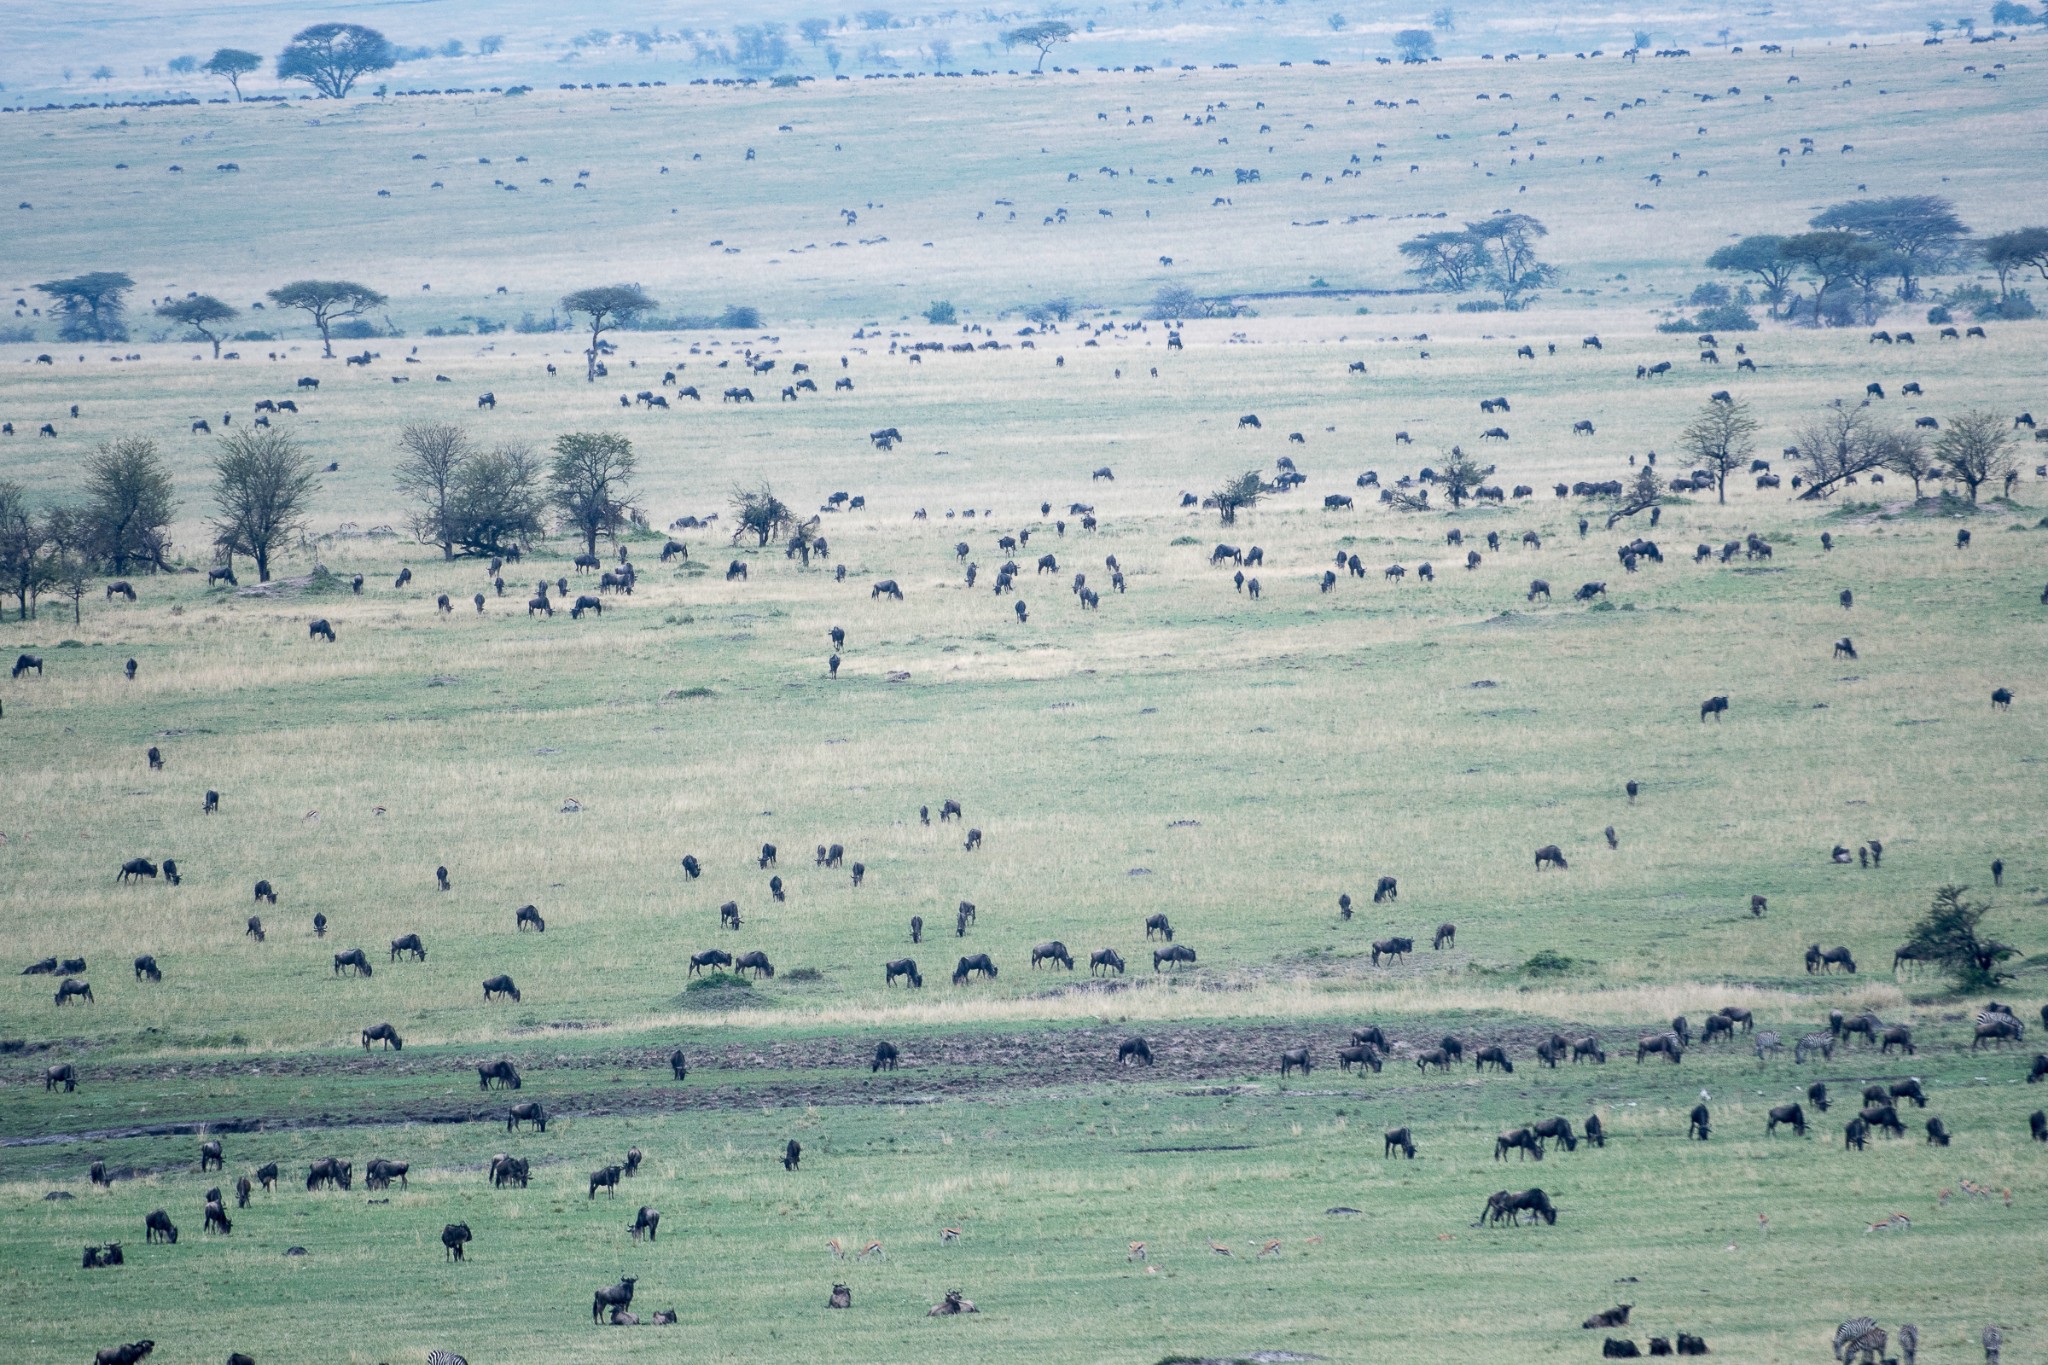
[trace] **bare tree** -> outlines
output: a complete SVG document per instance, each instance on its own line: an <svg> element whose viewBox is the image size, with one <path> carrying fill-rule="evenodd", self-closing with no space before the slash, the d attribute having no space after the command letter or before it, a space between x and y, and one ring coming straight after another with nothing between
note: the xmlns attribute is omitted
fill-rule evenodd
<svg viewBox="0 0 2048 1365"><path fill-rule="evenodd" d="M122 575L138 564L153 571L164 568L168 549L167 531L175 509L172 475L153 440L131 436L104 443L88 456L85 465L85 504L80 515L88 533L90 557Z"/></svg>
<svg viewBox="0 0 2048 1365"><path fill-rule="evenodd" d="M250 557L256 564L259 582L268 582L272 554L304 526L306 511L318 486L313 463L287 431L276 428L246 428L222 435L214 462L216 512L210 523L216 545L232 557L235 553Z"/></svg>
<svg viewBox="0 0 2048 1365"><path fill-rule="evenodd" d="M221 346L220 325L238 316L238 310L211 295L195 294L186 298L163 303L156 308L156 315L191 328L212 345L214 359L219 360Z"/></svg>
<svg viewBox="0 0 2048 1365"><path fill-rule="evenodd" d="M82 602L89 589L94 567L93 529L88 519L77 509L61 507L51 510L45 522L49 546L49 579L56 594L72 604L75 626L82 624Z"/></svg>
<svg viewBox="0 0 2048 1365"><path fill-rule="evenodd" d="M728 500L734 514L736 529L732 538L736 541L746 534L756 535L758 546L766 546L771 538L788 533L794 522L793 513L772 491L765 482L755 488L734 487Z"/></svg>
<svg viewBox="0 0 2048 1365"><path fill-rule="evenodd" d="M25 621L34 613L36 597L54 580L48 523L29 505L19 484L0 480L0 592L17 599L17 619Z"/></svg>
<svg viewBox="0 0 2048 1365"><path fill-rule="evenodd" d="M2011 429L2001 417L1988 411L1976 410L1952 416L1936 441L1934 452L1953 477L1967 487L1971 503L1976 504L1981 484L2005 479L2016 467Z"/></svg>
<svg viewBox="0 0 2048 1365"><path fill-rule="evenodd" d="M1681 435L1681 443L1695 461L1715 471L1719 503L1726 504L1726 481L1730 474L1739 470L1753 457L1756 448L1755 439L1759 426L1746 402L1708 401Z"/></svg>
<svg viewBox="0 0 2048 1365"><path fill-rule="evenodd" d="M1801 428L1794 444L1807 486L1800 496L1804 500L1818 500L1830 496L1845 480L1883 466L1894 447L1893 433L1876 420L1865 407L1835 400Z"/></svg>
<svg viewBox="0 0 2048 1365"><path fill-rule="evenodd" d="M1209 502L1218 511L1221 524L1226 526L1235 524L1238 514L1255 506L1262 492L1262 484L1257 471L1247 471L1226 481L1211 495Z"/></svg>
<svg viewBox="0 0 2048 1365"><path fill-rule="evenodd" d="M581 536L587 553L594 554L599 534L615 534L633 512L629 486L637 464L629 439L616 433L569 433L556 439L549 477L553 502Z"/></svg>
<svg viewBox="0 0 2048 1365"><path fill-rule="evenodd" d="M563 311L570 314L582 313L589 319L591 342L587 352L587 381L595 382L603 332L629 322L638 315L657 307L656 301L638 285L619 284L587 288L565 295L559 303Z"/></svg>
<svg viewBox="0 0 2048 1365"><path fill-rule="evenodd" d="M422 544L439 545L445 561L454 559L455 532L451 513L463 464L476 453L466 431L454 424L408 424L399 437L400 457L396 473L396 489L414 505L408 519L415 538Z"/></svg>
<svg viewBox="0 0 2048 1365"><path fill-rule="evenodd" d="M1921 497L1923 481L1941 476L1941 466L1917 432L1906 430L1889 432L1883 460L1886 469L1910 479L1913 484L1915 502Z"/></svg>
<svg viewBox="0 0 2048 1365"><path fill-rule="evenodd" d="M1665 492L1664 483L1653 464L1640 466L1622 502L1607 517L1606 526L1611 529L1617 522L1659 505Z"/></svg>
<svg viewBox="0 0 2048 1365"><path fill-rule="evenodd" d="M300 309L307 312L319 330L323 343L323 357L332 359L331 326L336 321L359 316L370 308L381 306L388 301L381 293L353 281L308 279L292 282L267 293L278 306Z"/></svg>

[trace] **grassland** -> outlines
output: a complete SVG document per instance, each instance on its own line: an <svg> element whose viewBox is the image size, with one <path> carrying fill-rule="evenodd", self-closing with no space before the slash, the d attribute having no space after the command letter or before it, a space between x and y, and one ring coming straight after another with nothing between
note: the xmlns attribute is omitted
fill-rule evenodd
<svg viewBox="0 0 2048 1365"><path fill-rule="evenodd" d="M1035 140L1087 171L1127 136L1167 165L1181 109L1340 105L1375 72L1200 72L1133 130L1034 87L815 91L823 127L773 190L727 179L694 188L692 240L743 218L789 242L828 230L831 138L878 184L896 257L845 251L794 285L751 256L665 254L629 226L675 204L597 184L587 222L432 214L403 196L323 217L284 162L317 155L330 188L495 120L539 120L538 105L350 107L334 144L270 111L162 111L125 130L58 115L4 153L13 177L67 183L66 235L31 240L24 279L77 265L60 242L129 240L181 289L308 272L432 276L366 373L293 338L202 364L179 342L0 356L0 475L59 497L98 440L152 434L174 462L182 555L203 564L209 442L185 428L321 377L290 423L324 473L309 531L269 589L209 590L196 572L137 579L140 598L0 622L0 650L41 654L45 673L0 684L0 934L9 962L86 955L97 1003L55 1011L42 975L1 994L0 1281L0 1353L40 1362L150 1335L161 1359L416 1361L440 1345L482 1361L607 1361L671 1348L715 1358L1106 1360L1287 1348L1336 1359L1593 1358L1587 1312L1634 1301L1637 1337L1698 1331L1726 1358L1805 1361L1853 1313L1917 1320L1930 1359L1966 1357L1984 1321L2037 1341L2042 1149L2026 1140L2025 1056L1968 1053L1970 1000L1883 969L1937 885L1970 883L2026 957L2002 998L2040 1005L2043 487L2030 446L2012 499L1913 501L1898 479L1818 506L1749 486L1668 500L1655 531L1548 492L1552 482L1625 477L1723 386L1754 404L1769 456L1822 404L1884 381L1888 418L2040 408L2041 324L1907 349L1773 327L1741 338L1759 371L1738 376L1646 325L1726 232L1779 225L1774 155L1785 94L1714 136L1713 214L1611 214L1643 169L1619 156L1531 191L1578 293L1517 316L1432 313L1437 300L1268 301L1257 318L1101 331L1073 323L1025 348L993 312L1100 270L1093 324L1125 321L1156 282L1138 268L1209 207L1176 185L1149 227L1135 196L1042 248L963 226ZM539 547L497 597L481 567L366 531L403 520L391 479L400 427L429 419L536 444L579 428L630 434L652 523L722 510L733 487L766 479L799 508L849 490L866 508L822 517L833 551L813 568L694 529L686 562L659 563L660 534L629 541L640 587L596 619L528 619L527 586L573 573L564 538ZM1859 158L1794 162L1802 197L1943 187L1981 227L2007 226L2006 150L2039 138L2037 51L2018 44L1994 87L1900 48L1799 59ZM761 337L623 333L608 381L585 386L563 336L418 337L474 307L521 308L649 260L711 304L760 301L777 324ZM1498 189L1373 185L1376 237L1288 261L1285 235L1212 219L1171 249L1236 292L1342 262L1390 275L1395 210L1483 214ZM1634 1036L1736 1002L1791 1039L1842 1007L1916 1025L1919 1056L1760 1065L1741 1043L1637 1068ZM1489 427L1478 398L1512 397L1494 480L1539 496L1457 513L1321 508L1369 468L1389 482ZM182 207L154 188L109 207L116 145L234 131L241 198ZM620 166L650 161L667 118L736 150L764 97L667 89L607 140ZM1862 1084L1914 1073L1958 1138L1840 1151L1840 1124ZM220 1240L199 1232L198 1134L222 1133L231 1171L278 1159L286 1177ZM1606 1120L1614 1140L1505 1174L1487 1159L1496 1130L1553 1113ZM1226 529L1178 500L1286 454L1310 481ZM743 348L812 365L826 396L720 405ZM304 1163L325 1154L411 1159L410 1190L307 1195ZM1516 1073L1420 1078L1405 1055L1449 1031L1510 1046ZM682 1327L599 1332L578 1321L586 1294L625 1272ZM471 1089L472 1064L505 1055L556 1117L546 1136L502 1132L506 1096ZM1533 1182L1559 1198L1556 1228L1470 1228L1491 1189ZM973 283L988 333L861 326ZM1460 144L1492 143L1496 115L1449 65L1423 76ZM779 973L745 991L689 989L688 954L765 949ZM1120 949L1133 970L1111 986L1029 969L1033 943ZM1763 1112L1825 1077L1838 1103L1810 1141L1762 1138ZM1383 1076L1340 1076L1333 1049L1370 1018L1405 1044ZM1611 1064L1542 1072L1529 1049L1553 1029L1606 1037ZM594 107L562 104L548 138L558 180L589 164ZM989 589L1000 535L1028 528L1023 623ZM1321 216L1322 186L1272 175L1261 223ZM665 413L618 405L671 367L712 397ZM905 128L951 121L992 132L931 143L943 175L893 155ZM646 1150L624 1202L576 1200L589 1169ZM1257 601L1206 560L1218 539L1265 550ZM1142 923L1163 911L1199 964L1154 974ZM530 1190L489 1192L482 1164L500 1149L536 1159ZM902 359L890 341L999 338L1014 349ZM1691 548L1757 533L1770 561L1692 564ZM1812 941L1852 948L1857 977L1809 977L1800 955ZM133 855L177 858L183 885L114 883ZM1696 116L1680 91L1634 112L1676 140ZM1584 65L1603 109L1652 73ZM141 1215L163 1206L185 1231L177 1248L140 1247ZM1407 1123L1423 1145L1414 1163L1381 1160L1380 1130ZM129 1267L82 1272L79 1245L125 1241ZM1160 1066L1118 1073L1115 1042L1149 1036ZM956 954L986 951L998 980L950 986ZM983 1314L933 1323L921 1310L958 1286ZM1667 557L1624 574L1613 547L1641 533ZM1882 868L1831 865L1827 849L1877 838ZM450 1220L478 1234L462 1267L432 1249ZM1276 1052L1311 1044L1313 1076L1277 1083ZM916 815L953 797L985 842ZM831 1239L888 1246L886 1264L832 1261ZM882 962L919 959L924 990L885 989ZM664 1210L658 1244L624 1236L639 1202ZM867 877L813 867L810 849L837 841ZM408 1046L365 1057L358 1031L385 1020ZM1370 942L1393 933L1424 951L1375 968ZM523 1000L484 1005L477 983L503 971ZM337 977L332 953L359 945L376 974ZM777 844L787 901L770 900L761 843ZM404 932L427 940L424 964L380 956ZM869 1074L878 1038L903 1048L903 1071ZM79 1067L75 1094L36 1084L55 1061ZM1716 1136L1682 1138L1704 1087ZM1318 590L1340 549L1369 571ZM1536 874L1529 855L1552 842L1572 866ZM1069 587L1080 571L1105 599L1083 614ZM538 123L485 137L506 159ZM1379 577L1432 561L1434 584Z"/></svg>

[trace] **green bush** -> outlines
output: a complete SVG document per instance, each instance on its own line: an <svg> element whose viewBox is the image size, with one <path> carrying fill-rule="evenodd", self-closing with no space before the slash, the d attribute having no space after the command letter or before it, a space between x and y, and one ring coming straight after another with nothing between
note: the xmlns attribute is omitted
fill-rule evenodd
<svg viewBox="0 0 2048 1365"><path fill-rule="evenodd" d="M922 315L928 323L941 326L954 325L957 321L956 310L950 301L938 300L932 302Z"/></svg>

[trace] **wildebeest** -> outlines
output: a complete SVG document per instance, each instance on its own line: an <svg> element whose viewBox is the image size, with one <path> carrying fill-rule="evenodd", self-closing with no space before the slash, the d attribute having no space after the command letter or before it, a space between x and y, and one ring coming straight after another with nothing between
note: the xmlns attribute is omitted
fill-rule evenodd
<svg viewBox="0 0 2048 1365"><path fill-rule="evenodd" d="M309 638L323 638L330 644L335 643L336 638L334 630L325 618L318 618L309 623Z"/></svg>
<svg viewBox="0 0 2048 1365"><path fill-rule="evenodd" d="M513 1105L508 1113L507 1132L516 1131L517 1125L523 1122L531 1122L539 1132L545 1132L548 1117L543 1106L538 1101L525 1101Z"/></svg>
<svg viewBox="0 0 2048 1365"><path fill-rule="evenodd" d="M1638 1060L1639 1065L1648 1055L1665 1055L1672 1064L1678 1064L1682 1059L1683 1047L1676 1035L1668 1033L1639 1037Z"/></svg>
<svg viewBox="0 0 2048 1365"><path fill-rule="evenodd" d="M1155 913L1147 918L1145 925L1147 940L1161 935L1170 944L1173 940L1174 932L1166 915L1162 913Z"/></svg>
<svg viewBox="0 0 2048 1365"><path fill-rule="evenodd" d="M1519 1159L1533 1158L1539 1161L1544 1158L1544 1149L1529 1128L1525 1127L1497 1133L1494 1160L1504 1160L1508 1151L1516 1151Z"/></svg>
<svg viewBox="0 0 2048 1365"><path fill-rule="evenodd" d="M102 1348L96 1352L95 1365L136 1365L153 1351L155 1343L149 1338L115 1347Z"/></svg>
<svg viewBox="0 0 2048 1365"><path fill-rule="evenodd" d="M265 941L265 931L260 917L252 915L246 920L245 936L254 938L259 944Z"/></svg>
<svg viewBox="0 0 2048 1365"><path fill-rule="evenodd" d="M871 1074L876 1073L883 1069L888 1069L893 1072L897 1069L900 1055L896 1046L887 1041L882 1041L877 1044L871 1064Z"/></svg>
<svg viewBox="0 0 2048 1365"><path fill-rule="evenodd" d="M764 870L770 866L777 865L778 852L775 845L768 843L763 843L757 859L757 865L759 869Z"/></svg>
<svg viewBox="0 0 2048 1365"><path fill-rule="evenodd" d="M1604 1310L1586 1319L1582 1325L1586 1330L1609 1329L1627 1325L1633 1305L1623 1304L1609 1310Z"/></svg>
<svg viewBox="0 0 2048 1365"><path fill-rule="evenodd" d="M530 1171L529 1162L524 1158L516 1158L501 1153L491 1159L487 1174L495 1189L515 1182L522 1188L527 1187Z"/></svg>
<svg viewBox="0 0 2048 1365"><path fill-rule="evenodd" d="M488 1090L494 1080L504 1088L521 1089L522 1079L514 1064L508 1060L502 1059L476 1066L479 1077L480 1090Z"/></svg>
<svg viewBox="0 0 2048 1365"><path fill-rule="evenodd" d="M333 974L340 975L346 967L355 975L368 977L373 975L373 968L363 951L359 948L353 948L333 955Z"/></svg>
<svg viewBox="0 0 2048 1365"><path fill-rule="evenodd" d="M1398 1149L1402 1150L1406 1158L1413 1160L1416 1149L1409 1127L1387 1129L1384 1134L1383 1159Z"/></svg>
<svg viewBox="0 0 2048 1365"><path fill-rule="evenodd" d="M1992 691L1991 698L1993 709L2009 709L2013 696L2012 692L2008 688L2001 687Z"/></svg>
<svg viewBox="0 0 2048 1365"><path fill-rule="evenodd" d="M601 1187L606 1189L609 1197L615 1197L617 1186L622 1174L622 1168L614 1163L593 1172L589 1175L589 1198L593 1199L597 1189Z"/></svg>
<svg viewBox="0 0 2048 1365"><path fill-rule="evenodd" d="M1839 946L1823 951L1818 944L1812 944L1806 952L1805 957L1806 968L1809 974L1831 972L1836 965L1842 967L1850 974L1856 974L1856 964L1848 949Z"/></svg>
<svg viewBox="0 0 2048 1365"><path fill-rule="evenodd" d="M371 1159L366 1168L366 1189L387 1189L392 1179L397 1179L402 1187L407 1187L407 1175L409 1171L409 1162L383 1160L385 1159Z"/></svg>
<svg viewBox="0 0 2048 1365"><path fill-rule="evenodd" d="M361 1043L366 1052L370 1051L372 1042L383 1042L388 1050L403 1051L403 1040L391 1024L385 1022L361 1030Z"/></svg>
<svg viewBox="0 0 2048 1365"><path fill-rule="evenodd" d="M966 983L972 974L978 973L988 980L998 977L998 969L988 954L981 953L961 957L952 976L953 984L958 985Z"/></svg>
<svg viewBox="0 0 2048 1365"><path fill-rule="evenodd" d="M200 1145L200 1168L202 1173L210 1168L219 1169L223 1167L223 1153L222 1144L217 1140L207 1140Z"/></svg>
<svg viewBox="0 0 2048 1365"><path fill-rule="evenodd" d="M1412 939L1396 936L1375 941L1372 945L1372 962L1374 966L1379 965L1382 956L1397 959L1413 951Z"/></svg>
<svg viewBox="0 0 2048 1365"><path fill-rule="evenodd" d="M422 941L418 933L409 933L390 941L389 961L394 961L402 954L410 954L415 961L424 961L426 955Z"/></svg>
<svg viewBox="0 0 2048 1365"><path fill-rule="evenodd" d="M1710 714L1718 720L1729 708L1729 699L1725 696L1714 696L1701 703L1700 717L1703 722Z"/></svg>
<svg viewBox="0 0 2048 1365"><path fill-rule="evenodd" d="M893 985L897 977L907 977L912 988L921 988L922 980L915 959L904 958L891 961L885 964L885 987Z"/></svg>
<svg viewBox="0 0 2048 1365"><path fill-rule="evenodd" d="M1540 1217L1548 1224L1554 1225L1557 1218L1556 1210L1545 1192L1540 1187L1516 1193L1500 1191L1489 1199L1487 1212L1482 1218L1490 1216L1493 1221L1507 1220L1512 1224L1519 1224L1519 1214L1526 1212L1535 1217Z"/></svg>
<svg viewBox="0 0 2048 1365"><path fill-rule="evenodd" d="M166 1211L159 1209L151 1212L145 1217L146 1235L146 1243L154 1243L161 1240L171 1244L176 1244L178 1237L178 1229L171 1221Z"/></svg>
<svg viewBox="0 0 2048 1365"><path fill-rule="evenodd" d="M1437 1066L1440 1070L1448 1070L1451 1064L1451 1057L1447 1050L1440 1047L1418 1054L1417 1061L1418 1069L1425 1074L1431 1065Z"/></svg>
<svg viewBox="0 0 2048 1365"><path fill-rule="evenodd" d="M1347 1072L1352 1064L1360 1065L1361 1073L1369 1067L1376 1075L1382 1069L1382 1059L1378 1051L1369 1044L1361 1043L1338 1049L1340 1071Z"/></svg>
<svg viewBox="0 0 2048 1365"><path fill-rule="evenodd" d="M1568 864L1559 847L1553 844L1537 849L1534 856L1536 870L1540 871L1548 865L1553 865L1560 869L1568 869Z"/></svg>
<svg viewBox="0 0 2048 1365"><path fill-rule="evenodd" d="M871 599L887 596L899 601L904 600L904 595L895 579L884 579L876 582L871 586Z"/></svg>
<svg viewBox="0 0 2048 1365"><path fill-rule="evenodd" d="M979 848L982 842L982 831L978 828L971 828L967 831L967 835L964 845L965 850L970 852L975 851Z"/></svg>
<svg viewBox="0 0 2048 1365"><path fill-rule="evenodd" d="M1574 601L1589 601L1596 596L1604 596L1606 592L1606 586L1603 582L1585 582L1574 594Z"/></svg>
<svg viewBox="0 0 2048 1365"><path fill-rule="evenodd" d="M451 1223L445 1225L441 1237L446 1256L455 1261L464 1261L464 1246L473 1239L471 1231L466 1223Z"/></svg>
<svg viewBox="0 0 2048 1365"><path fill-rule="evenodd" d="M147 979L153 982L160 982L162 978L157 962L152 955L141 955L134 960L133 967L136 981Z"/></svg>
<svg viewBox="0 0 2048 1365"><path fill-rule="evenodd" d="M1105 974L1112 969L1120 976L1125 973L1125 962L1114 949L1106 948L1092 954L1090 958L1091 976L1095 975L1100 968Z"/></svg>
<svg viewBox="0 0 2048 1365"><path fill-rule="evenodd" d="M60 985L55 994L55 1004L62 1006L73 997L81 997L89 1003L94 1003L92 991L89 983L72 978L67 978Z"/></svg>
<svg viewBox="0 0 2048 1365"><path fill-rule="evenodd" d="M737 956L734 961L734 973L739 974L751 970L759 977L774 978L775 968L763 952L755 950Z"/></svg>
<svg viewBox="0 0 2048 1365"><path fill-rule="evenodd" d="M515 911L515 931L523 931L530 925L537 932L545 933L545 921L534 905L526 905Z"/></svg>
<svg viewBox="0 0 2048 1365"><path fill-rule="evenodd" d="M1197 959L1195 951L1184 945L1175 945L1165 949L1155 950L1153 954L1155 969L1155 973L1159 972L1164 964L1194 964Z"/></svg>
<svg viewBox="0 0 2048 1365"><path fill-rule="evenodd" d="M76 1071L71 1063L62 1063L45 1068L45 1082L46 1092L61 1084L67 1093L75 1092L76 1086Z"/></svg>
<svg viewBox="0 0 2048 1365"><path fill-rule="evenodd" d="M1034 970L1044 961L1055 962L1069 970L1073 968L1072 958L1064 944L1058 941L1049 941L1033 947L1031 957L1031 964Z"/></svg>
<svg viewBox="0 0 2048 1365"><path fill-rule="evenodd" d="M782 1160L786 1171L793 1171L799 1168L802 1151L801 1145L794 1139L790 1139L786 1145Z"/></svg>
<svg viewBox="0 0 2048 1365"><path fill-rule="evenodd" d="M494 995L508 996L516 1003L521 1000L521 993L510 976L501 974L485 980L482 984L484 1000L488 1003Z"/></svg>
<svg viewBox="0 0 2048 1365"><path fill-rule="evenodd" d="M1140 1037L1133 1037L1123 1041L1119 1046L1117 1054L1117 1064L1122 1065L1131 1063L1134 1059L1149 1067L1153 1065L1153 1054L1146 1039Z"/></svg>
<svg viewBox="0 0 2048 1365"><path fill-rule="evenodd" d="M1489 1063L1505 1073L1512 1073L1514 1068L1504 1049L1495 1045L1479 1049L1475 1054L1475 1070L1483 1070Z"/></svg>
<svg viewBox="0 0 2048 1365"><path fill-rule="evenodd" d="M1312 1069L1312 1060L1309 1048L1302 1047L1282 1051L1280 1055L1280 1073L1283 1079L1289 1074L1290 1070L1298 1069L1305 1077Z"/></svg>

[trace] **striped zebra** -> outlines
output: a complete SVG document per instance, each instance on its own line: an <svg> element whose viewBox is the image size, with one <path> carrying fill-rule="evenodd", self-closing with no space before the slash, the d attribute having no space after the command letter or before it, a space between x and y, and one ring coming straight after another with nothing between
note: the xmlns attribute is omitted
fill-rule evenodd
<svg viewBox="0 0 2048 1365"><path fill-rule="evenodd" d="M2017 1031L2016 1036L2024 1037L2024 1024L2007 1009L1986 1009L1978 1011L1974 1018L1974 1026L1980 1028L1988 1024L1993 1024L2002 1022L2010 1024Z"/></svg>
<svg viewBox="0 0 2048 1365"><path fill-rule="evenodd" d="M1803 1064L1809 1053L1817 1053L1825 1059L1831 1059L1836 1040L1835 1034L1828 1031L1818 1031L1802 1036L1795 1045L1795 1064Z"/></svg>
<svg viewBox="0 0 2048 1365"><path fill-rule="evenodd" d="M427 1365L467 1365L466 1360L458 1354L450 1351L436 1349L429 1352L427 1358Z"/></svg>
<svg viewBox="0 0 2048 1365"><path fill-rule="evenodd" d="M1780 1035L1773 1031L1765 1031L1756 1035L1753 1041L1754 1052L1761 1065L1769 1055L1773 1055L1782 1050Z"/></svg>
<svg viewBox="0 0 2048 1365"><path fill-rule="evenodd" d="M1865 1316L1852 1319L1841 1324L1835 1332L1833 1347L1835 1358L1846 1363L1852 1361L1860 1352L1868 1365L1873 1365L1882 1358L1888 1340L1885 1332L1872 1318Z"/></svg>

